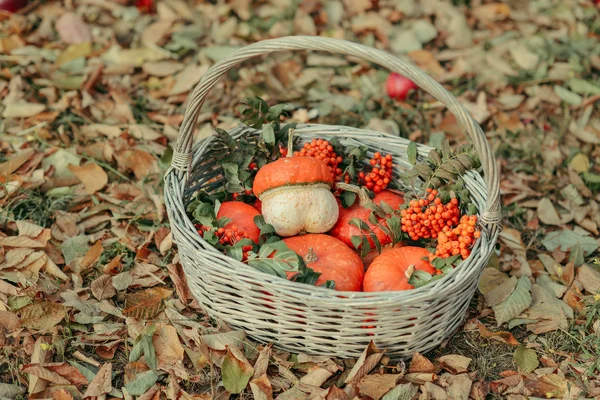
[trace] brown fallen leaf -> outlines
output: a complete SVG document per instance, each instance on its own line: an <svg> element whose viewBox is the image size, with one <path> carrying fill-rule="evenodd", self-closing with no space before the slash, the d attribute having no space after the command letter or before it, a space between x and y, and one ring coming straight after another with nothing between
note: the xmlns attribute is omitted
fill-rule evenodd
<svg viewBox="0 0 600 400"><path fill-rule="evenodd" d="M540 221L547 225L551 225L558 226L563 225L560 217L554 206L549 198L545 197L540 200L537 210L537 215Z"/></svg>
<svg viewBox="0 0 600 400"><path fill-rule="evenodd" d="M269 360L271 353L271 345L266 345L261 348L257 359L254 366L254 373L253 378L249 383L250 386L255 399L272 400L273 398L273 389L271 383L267 374L267 370L269 365Z"/></svg>
<svg viewBox="0 0 600 400"><path fill-rule="evenodd" d="M21 323L26 328L40 331L44 331L49 329L61 322L66 315L66 311L63 305L51 302L42 302L38 303L34 303L26 306L20 310Z"/></svg>
<svg viewBox="0 0 600 400"><path fill-rule="evenodd" d="M103 396L108 393L112 390L112 363L107 363L102 365L102 366L93 379L86 390L83 396L84 398L91 397L96 397Z"/></svg>
<svg viewBox="0 0 600 400"><path fill-rule="evenodd" d="M20 152L9 157L7 161L0 163L0 177L4 177L10 175L25 163L35 152L33 148L28 148Z"/></svg>
<svg viewBox="0 0 600 400"><path fill-rule="evenodd" d="M367 375L360 379L357 384L359 391L362 395L370 397L374 400L378 400L382 397L389 391L396 386L397 382L403 374L375 374L373 375Z"/></svg>
<svg viewBox="0 0 600 400"><path fill-rule="evenodd" d="M471 391L472 382L468 375L466 374L453 375L455 376L450 375L446 377L449 384L448 391L448 395L450 399L463 399L467 400Z"/></svg>
<svg viewBox="0 0 600 400"><path fill-rule="evenodd" d="M132 155L129 161L130 168L133 170L136 179L140 180L159 173L160 171L157 158L151 154L145 151L141 150L135 150Z"/></svg>
<svg viewBox="0 0 600 400"><path fill-rule="evenodd" d="M497 331L495 332L488 329L484 324L477 320L476 322L479 332L482 337L497 340L513 346L517 346L520 344L517 339L513 335L513 334L507 331Z"/></svg>
<svg viewBox="0 0 600 400"><path fill-rule="evenodd" d="M515 289L518 280L516 276L512 276L512 277L500 284L490 291L485 295L486 305L490 307L494 306L503 301L511 295Z"/></svg>
<svg viewBox="0 0 600 400"><path fill-rule="evenodd" d="M404 376L404 379L408 381L409 382L419 385L421 385L427 382L433 382L437 379L437 375L434 373L409 373Z"/></svg>
<svg viewBox="0 0 600 400"><path fill-rule="evenodd" d="M459 355L450 354L452 355L441 356L438 360L441 366L448 371L453 374L459 374L464 373L468 371L468 367L472 359Z"/></svg>
<svg viewBox="0 0 600 400"><path fill-rule="evenodd" d="M78 369L65 362L60 363L32 364L28 364L22 367L22 372L33 375L50 382L61 385L74 385L80 388L83 386L88 384L88 380L81 373Z"/></svg>
<svg viewBox="0 0 600 400"><path fill-rule="evenodd" d="M579 269L577 275L577 280L589 294L596 294L600 289L600 272L587 264L583 264Z"/></svg>
<svg viewBox="0 0 600 400"><path fill-rule="evenodd" d="M363 352L356 362L354 366L346 378L344 382L347 383L356 382L364 376L368 374L380 361L384 354L380 349L376 347L372 340L367 347Z"/></svg>
<svg viewBox="0 0 600 400"><path fill-rule="evenodd" d="M156 287L134 293L125 295L126 308L123 310L123 314L128 317L139 319L150 319L157 315L164 307L163 301L172 295L172 291L161 287Z"/></svg>
<svg viewBox="0 0 600 400"><path fill-rule="evenodd" d="M101 241L97 241L87 252L84 257L80 264L80 270L84 270L90 267L98 261L103 251L103 247Z"/></svg>
<svg viewBox="0 0 600 400"><path fill-rule="evenodd" d="M62 41L69 44L77 44L87 42L91 42L92 40L91 32L89 26L82 21L77 15L71 12L67 12L60 17L56 22L55 27Z"/></svg>
<svg viewBox="0 0 600 400"><path fill-rule="evenodd" d="M418 352L415 352L410 363L409 370L410 373L431 373L435 372L435 367L433 363L429 359L422 355Z"/></svg>
<svg viewBox="0 0 600 400"><path fill-rule="evenodd" d="M484 269L483 273L478 286L479 291L485 296L495 288L499 286L506 281L509 280L509 276L503 272L495 268L489 267Z"/></svg>
<svg viewBox="0 0 600 400"><path fill-rule="evenodd" d="M93 194L103 188L108 182L108 176L104 170L101 167L94 163L90 163L83 166L68 165L68 169L83 183L86 193Z"/></svg>
<svg viewBox="0 0 600 400"><path fill-rule="evenodd" d="M176 364L178 362L183 361L184 353L184 349L180 342L177 331L173 326L164 324L158 324L154 335L152 339L153 344L159 364L170 365Z"/></svg>
<svg viewBox="0 0 600 400"><path fill-rule="evenodd" d="M325 395L325 400L350 400L350 398L346 393L345 391L341 389L334 385L330 387Z"/></svg>
<svg viewBox="0 0 600 400"><path fill-rule="evenodd" d="M52 400L74 400L73 396L66 390L61 388L61 389L52 392Z"/></svg>
<svg viewBox="0 0 600 400"><path fill-rule="evenodd" d="M105 274L99 277L92 282L90 287L92 293L96 299L100 301L111 298L117 294L117 292L112 283L112 276Z"/></svg>

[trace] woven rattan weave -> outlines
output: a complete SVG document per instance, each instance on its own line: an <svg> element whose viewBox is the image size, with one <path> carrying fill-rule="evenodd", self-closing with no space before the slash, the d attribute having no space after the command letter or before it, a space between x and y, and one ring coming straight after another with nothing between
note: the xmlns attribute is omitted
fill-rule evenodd
<svg viewBox="0 0 600 400"><path fill-rule="evenodd" d="M452 95L439 84L420 70L383 51L350 42L328 38L295 36L262 41L243 48L216 63L205 74L190 96L171 168L165 177L165 199L174 237L191 290L210 316L224 321L232 326L244 329L250 337L262 342L273 342L277 347L294 352L342 357L358 356L372 339L379 347L388 349L387 354L395 358L406 357L416 351L424 352L433 348L454 331L463 321L469 303L476 289L480 275L494 249L499 229L500 214L498 174L491 147L480 127ZM222 185L221 171L211 162L203 159L212 138L206 139L192 149L194 127L206 95L226 73L244 61L259 56L287 50L309 50L330 52L358 57L408 77L447 107L471 139L481 159L484 176L469 171L464 179L480 212L482 234L468 259L445 277L421 288L400 292L363 293L341 292L292 282L260 272L217 251L200 237L185 210L192 193L200 188L215 189ZM343 144L362 144L368 146L370 157L376 150L393 154L397 174L409 167L406 154L408 140L379 132L340 126L318 125L299 125L295 132L304 139L338 137ZM230 132L234 139L247 131L258 132L241 125ZM425 157L431 149L421 144L418 149L420 158Z"/></svg>

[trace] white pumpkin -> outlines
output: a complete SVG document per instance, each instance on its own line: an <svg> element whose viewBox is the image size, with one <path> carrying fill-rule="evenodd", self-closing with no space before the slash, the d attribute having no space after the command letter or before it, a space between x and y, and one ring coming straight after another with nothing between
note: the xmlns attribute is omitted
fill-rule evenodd
<svg viewBox="0 0 600 400"><path fill-rule="evenodd" d="M339 216L339 206L328 185L324 184L315 184L302 186L285 186L273 189L264 193L261 197L263 216L266 222L272 225L278 235L286 237L293 236L303 232L312 233L323 233L329 231L336 223Z"/></svg>

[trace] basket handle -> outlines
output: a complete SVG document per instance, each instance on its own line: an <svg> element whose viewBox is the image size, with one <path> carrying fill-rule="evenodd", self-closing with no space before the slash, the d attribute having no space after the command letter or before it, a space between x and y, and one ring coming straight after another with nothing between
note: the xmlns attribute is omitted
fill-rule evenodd
<svg viewBox="0 0 600 400"><path fill-rule="evenodd" d="M448 108L462 128L466 131L480 157L485 177L485 181L488 193L485 208L481 213L480 220L482 224L495 231L501 220L500 201L499 174L491 146L481 128L454 96L435 80L418 68L402 61L387 52L344 40L314 36L289 36L261 41L244 47L217 62L206 72L189 97L177 144L173 156L171 168L177 171L179 179L183 178L191 166L192 156L192 145L195 125L203 104L209 92L229 70L249 59L272 53L291 50L304 50L323 51L353 56L382 66L407 77L422 89L426 91Z"/></svg>

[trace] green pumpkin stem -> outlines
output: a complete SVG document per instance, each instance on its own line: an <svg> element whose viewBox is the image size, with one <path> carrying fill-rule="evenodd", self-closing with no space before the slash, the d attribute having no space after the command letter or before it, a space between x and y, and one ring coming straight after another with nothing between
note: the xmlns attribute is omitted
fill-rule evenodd
<svg viewBox="0 0 600 400"><path fill-rule="evenodd" d="M363 207L370 203L372 201L369 196L368 191L364 188L358 187L358 186L345 183L341 182L336 182L336 188L340 190L356 193L359 198L359 205Z"/></svg>

